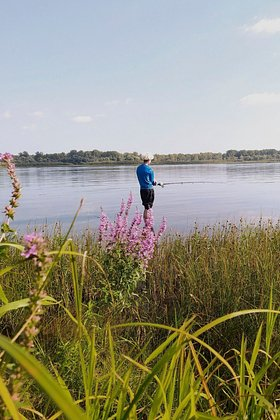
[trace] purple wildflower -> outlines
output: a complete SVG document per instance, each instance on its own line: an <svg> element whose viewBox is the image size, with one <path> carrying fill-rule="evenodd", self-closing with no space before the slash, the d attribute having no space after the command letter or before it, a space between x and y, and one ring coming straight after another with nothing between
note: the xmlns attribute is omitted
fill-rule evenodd
<svg viewBox="0 0 280 420"><path fill-rule="evenodd" d="M130 192L126 206L125 212L126 216L127 216L132 205L133 201L133 197L131 192Z"/></svg>
<svg viewBox="0 0 280 420"><path fill-rule="evenodd" d="M162 222L160 226L159 230L156 236L156 240L157 242L165 231L167 226L167 222L165 217L163 217Z"/></svg>
<svg viewBox="0 0 280 420"><path fill-rule="evenodd" d="M24 250L20 255L27 259L33 259L35 265L40 273L41 277L48 268L53 259L48 255L46 242L42 235L35 232L34 233L25 235L24 238Z"/></svg>
<svg viewBox="0 0 280 420"><path fill-rule="evenodd" d="M21 329L18 334L22 338L20 343L27 351L32 352L34 345L34 341L39 332L39 324L44 310L43 307L43 299L47 296L43 288L45 285L49 270L49 266L52 260L48 253L47 254L46 242L41 234L35 232L24 236L24 249L21 255L27 259L32 259L35 265L37 274L35 287L29 293L30 302L29 307L30 314L28 318ZM10 377L10 383L12 398L16 400L20 400L20 390L23 383L23 376L24 374L21 367L15 365L13 373Z"/></svg>
<svg viewBox="0 0 280 420"><path fill-rule="evenodd" d="M13 219L14 217L15 212L12 206L10 205L6 206L5 207L5 212L4 212L6 216L10 219Z"/></svg>
<svg viewBox="0 0 280 420"><path fill-rule="evenodd" d="M128 231L128 237L130 238L134 238L137 236L138 230L140 228L138 228L142 221L142 216L136 208L136 211L133 219L132 220L131 224Z"/></svg>
<svg viewBox="0 0 280 420"><path fill-rule="evenodd" d="M100 242L106 237L111 223L106 214L101 210L100 222L99 227L99 242Z"/></svg>
<svg viewBox="0 0 280 420"><path fill-rule="evenodd" d="M148 216L145 221L145 228L152 230L153 229L154 221L153 214L153 210L151 209L149 209L147 213L147 217Z"/></svg>
<svg viewBox="0 0 280 420"><path fill-rule="evenodd" d="M126 221L124 217L123 218L121 213L119 213L116 217L114 232L114 239L115 241L120 240L121 242L123 234L125 233Z"/></svg>
<svg viewBox="0 0 280 420"><path fill-rule="evenodd" d="M124 200L122 198L121 205L119 215L122 216L125 211L126 207Z"/></svg>
<svg viewBox="0 0 280 420"><path fill-rule="evenodd" d="M5 206L4 213L7 219L2 223L1 228L2 234L0 238L0 242L5 239L5 230L3 229L3 225L8 225L10 220L14 219L15 208L18 207L18 200L21 195L21 187L18 179L16 175L15 166L13 159L13 154L7 153L0 153L0 160L6 164L8 174L12 182L13 189L11 198L8 205Z"/></svg>
<svg viewBox="0 0 280 420"><path fill-rule="evenodd" d="M0 161L7 162L13 159L13 155L11 153L5 152L7 153L0 153Z"/></svg>
<svg viewBox="0 0 280 420"><path fill-rule="evenodd" d="M26 259L31 257L38 256L42 250L44 244L44 240L41 235L39 235L35 233L31 234L28 234L24 236L25 247L23 253L22 251L21 256L25 257Z"/></svg>
<svg viewBox="0 0 280 420"><path fill-rule="evenodd" d="M137 209L129 226L128 224L128 214L132 204L132 194L130 193L126 206L122 200L120 212L118 213L114 222L110 222L103 210L100 217L99 234L99 238L100 242L108 252L118 249L122 250L123 254L131 257L139 263L144 270L147 268L149 260L153 257L156 244L166 228L166 221L164 218L157 234L155 234L153 226L154 223L152 209L148 213L148 217L145 222L145 226L141 228L142 216Z"/></svg>

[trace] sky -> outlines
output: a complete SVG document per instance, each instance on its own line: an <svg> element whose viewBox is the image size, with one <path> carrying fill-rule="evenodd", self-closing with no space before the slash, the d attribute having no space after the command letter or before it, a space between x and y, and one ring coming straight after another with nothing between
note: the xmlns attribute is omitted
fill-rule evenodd
<svg viewBox="0 0 280 420"><path fill-rule="evenodd" d="M18 153L24 151L50 153L97 149L103 151L167 153L225 152L230 149L249 149L280 148L280 0L45 0L0 0L0 152Z"/></svg>

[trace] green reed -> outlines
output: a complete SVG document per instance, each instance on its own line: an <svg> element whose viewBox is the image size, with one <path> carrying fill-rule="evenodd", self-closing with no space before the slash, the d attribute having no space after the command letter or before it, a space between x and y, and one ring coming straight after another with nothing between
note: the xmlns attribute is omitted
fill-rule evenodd
<svg viewBox="0 0 280 420"><path fill-rule="evenodd" d="M257 225L249 225L242 222L238 227L230 224L208 227L201 231L196 230L187 236L166 236L157 248L154 257L149 264L146 280L139 284L138 290L131 298L131 307L127 309L113 304L108 305L104 299L103 289L108 281L101 269L104 265L103 252L99 247L94 233L86 231L80 236L73 237L72 242L78 251L87 255L85 261L76 261L78 273L83 273L83 299L85 304L92 303L96 315L104 322L146 321L150 321L178 326L195 313L197 323L201 325L227 313L243 309L268 307L271 288L275 302L279 301L280 287L279 289L280 234L279 225L261 221ZM24 265L19 256L17 250L13 249L6 258L2 258L2 267L17 264L13 271L5 275L5 292L14 301L27 294L32 282L32 263L27 261ZM51 296L55 296L67 307L73 307L73 287L71 267L67 255L62 254L51 273L48 291ZM219 343L220 347L234 345L236 337L242 338L242 331L246 331L249 341L251 332L253 340L259 325L257 319L253 316L248 319L243 318L235 320L228 325L226 335L221 325L210 338L213 344ZM59 227L48 235L46 227L45 234L50 250L59 247L63 241L63 236ZM63 326L63 321L50 310L48 316L56 318L47 328L56 330L56 324ZM140 331L135 339L142 345L141 339L146 340L145 333ZM11 316L4 328L13 330L14 321ZM159 339L162 333L158 331ZM20 280L23 275L24 282Z"/></svg>
<svg viewBox="0 0 280 420"><path fill-rule="evenodd" d="M149 267L148 275L135 294L129 308L104 302L102 291L104 280L103 251L99 248L94 234L88 231L71 239L58 229L49 235L45 229L45 238L49 249L58 249L49 253L54 260L44 279L48 296L43 298L44 313L40 322L40 334L34 339L35 347L31 355L18 340L18 331L23 330L30 308L29 290L34 286L34 263L19 256L24 248L19 244L6 243L1 245L6 250L1 259L1 328L0 345L2 352L0 391L3 414L8 418L132 419L247 418L279 418L279 334L278 307L272 302L279 302L279 253L280 235L278 225L262 221L257 225L247 225L242 222L239 227L229 224L195 231L187 236L167 236L159 245ZM13 400L8 379L14 364L21 373L20 400Z"/></svg>

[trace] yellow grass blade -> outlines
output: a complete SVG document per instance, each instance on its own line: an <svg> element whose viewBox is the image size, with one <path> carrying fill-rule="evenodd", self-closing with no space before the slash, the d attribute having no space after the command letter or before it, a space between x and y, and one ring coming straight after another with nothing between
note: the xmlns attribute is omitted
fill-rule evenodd
<svg viewBox="0 0 280 420"><path fill-rule="evenodd" d="M1 398L3 401L13 420L20 420L23 418L22 417L18 411L14 401L13 400L4 382L0 376L0 394Z"/></svg>

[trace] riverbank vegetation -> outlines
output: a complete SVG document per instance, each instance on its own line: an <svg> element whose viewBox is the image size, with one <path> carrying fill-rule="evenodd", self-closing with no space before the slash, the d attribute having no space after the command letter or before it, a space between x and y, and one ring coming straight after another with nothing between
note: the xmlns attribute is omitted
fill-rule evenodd
<svg viewBox="0 0 280 420"><path fill-rule="evenodd" d="M112 263L108 266L108 255L99 245L96 235L88 231L81 236L66 240L58 231L44 234L48 249L60 249L51 267L47 273L46 294L42 297L44 306L32 353L56 380L87 413L89 419L110 418L114 413L118 419L129 418L207 418L207 414L228 418L241 418L251 412L254 419L268 418L276 419L279 414L280 346L278 309L279 305L280 276L279 263L280 236L279 227L267 222L256 226L217 226L194 232L188 236L167 236L158 244L145 276L137 280L137 287L129 290L126 283L111 283ZM9 245L1 259L1 283L2 287L1 328L2 339L16 337L30 314L30 290L36 289L36 267L31 259L23 259L20 254L24 249ZM25 414L34 409L44 414L45 418L52 418L60 406L46 388L41 392L37 376L42 374L39 367L34 379L21 373L21 405ZM6 350L2 363L2 373L7 380L15 367L10 358L14 357L32 376L31 361L22 362L5 341L0 343ZM119 260L114 260L120 276L125 273L120 268Z"/></svg>
<svg viewBox="0 0 280 420"><path fill-rule="evenodd" d="M280 371L279 299L280 291L280 224L262 220L253 226L245 223L209 226L200 231L196 226L189 235L164 235L165 220L158 232L153 233L150 225L143 227L140 214L135 214L130 223L127 218L131 203L130 196L113 222L101 213L99 232L85 231L78 236L73 236L71 229L64 235L58 225L52 231L46 226L21 238L16 236L10 226L17 203L11 200L5 211L6 220L2 224L0 272L0 373L0 417L6 419L121 419L207 419L213 418L236 419L279 419ZM10 154L1 157L8 166L13 184L13 192L19 199L20 191Z"/></svg>
<svg viewBox="0 0 280 420"><path fill-rule="evenodd" d="M15 163L19 166L41 166L64 165L84 165L107 164L136 164L141 162L141 155L136 152L128 153L121 153L117 151L101 151L97 150L87 151L82 151L72 150L67 153L49 153L45 154L41 152L37 152L34 154L30 154L26 151L22 152L15 156ZM155 154L153 164L206 163L237 162L273 162L280 161L280 151L275 149L265 149L261 150L229 150L224 153L217 153L209 152L190 154L177 153L173 154Z"/></svg>

